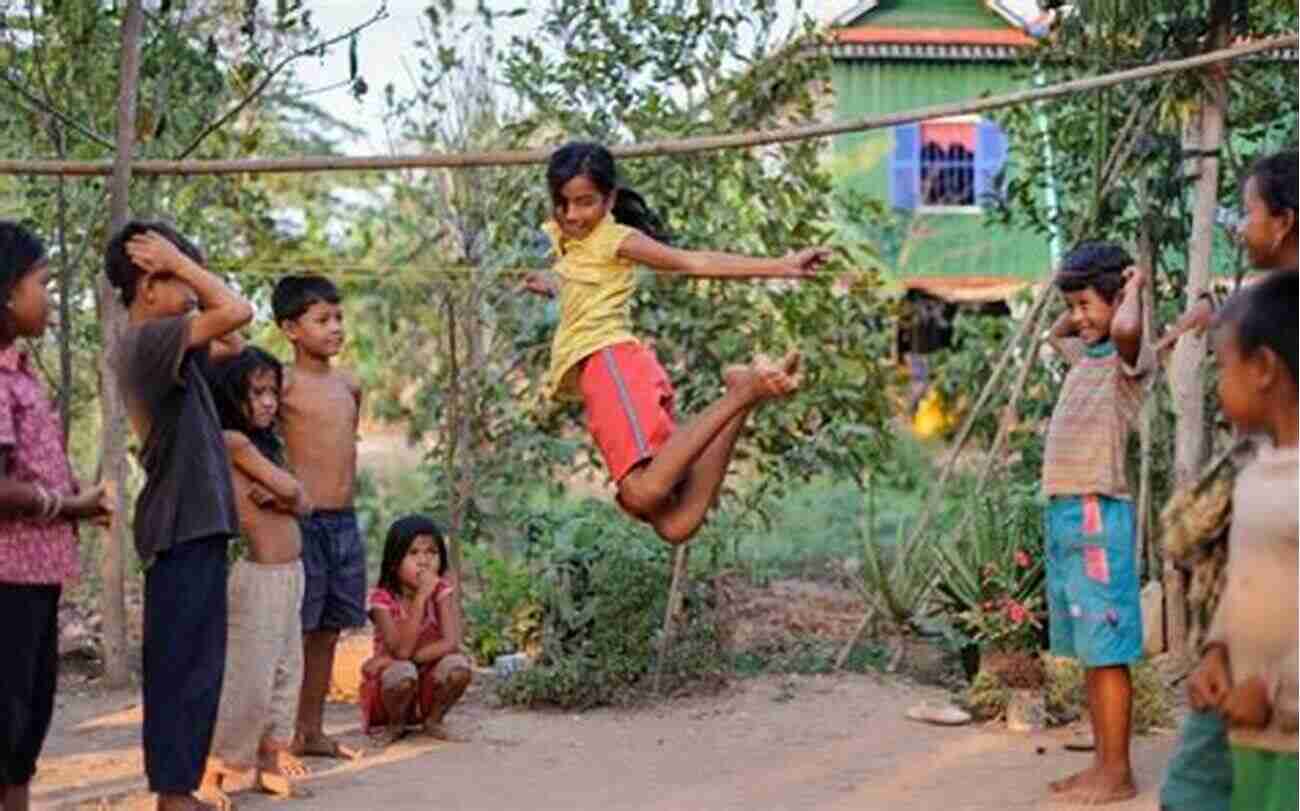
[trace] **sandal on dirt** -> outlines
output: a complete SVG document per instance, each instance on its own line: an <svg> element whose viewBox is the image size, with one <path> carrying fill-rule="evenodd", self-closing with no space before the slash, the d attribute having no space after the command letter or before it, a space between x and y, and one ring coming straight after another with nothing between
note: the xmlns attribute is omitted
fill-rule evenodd
<svg viewBox="0 0 1300 811"><path fill-rule="evenodd" d="M259 771L256 780L257 789L265 793L281 798L292 798L297 799L314 797L313 791L297 784L284 775L280 773Z"/></svg>
<svg viewBox="0 0 1300 811"><path fill-rule="evenodd" d="M295 744L293 748L293 754L300 756L333 758L348 761L360 758L361 753L343 745L336 740L324 736L310 741L303 741Z"/></svg>

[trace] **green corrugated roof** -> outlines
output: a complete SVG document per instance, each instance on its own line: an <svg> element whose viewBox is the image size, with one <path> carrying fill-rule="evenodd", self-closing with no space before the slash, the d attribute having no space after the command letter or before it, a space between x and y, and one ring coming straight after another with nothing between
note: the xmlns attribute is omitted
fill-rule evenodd
<svg viewBox="0 0 1300 811"><path fill-rule="evenodd" d="M1002 29L1010 27L1007 22L986 8L980 0L881 0L878 6L853 21L850 26L869 25L876 27L905 28L929 28L933 29L958 28Z"/></svg>

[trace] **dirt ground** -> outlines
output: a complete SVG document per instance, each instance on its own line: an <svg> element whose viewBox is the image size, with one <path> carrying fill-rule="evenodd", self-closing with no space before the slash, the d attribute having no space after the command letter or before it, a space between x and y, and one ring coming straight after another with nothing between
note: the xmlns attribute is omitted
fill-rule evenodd
<svg viewBox="0 0 1300 811"><path fill-rule="evenodd" d="M1045 781L1084 766L1090 755L1064 751L1065 730L1016 735L999 726L933 727L905 720L903 710L920 700L942 698L944 692L873 676L766 677L739 681L723 694L672 701L652 709L575 714L510 710L492 707L485 674L448 721L465 743L444 743L417 736L348 764L313 759L312 799L281 801L251 793L236 794L237 808L386 809L473 809L590 810L853 809L1059 809L1071 806L1048 800ZM64 691L32 792L36 809L151 809L143 784L138 692ZM1126 811L1156 811L1155 787L1174 740L1170 734L1137 739L1133 748L1141 797L1111 808ZM350 744L365 745L355 706L330 704L327 728Z"/></svg>
<svg viewBox="0 0 1300 811"><path fill-rule="evenodd" d="M502 709L492 699L490 671L484 671L449 720L452 732L468 740L452 744L415 736L349 764L312 759L311 799L282 801L248 792L235 794L237 808L370 809L526 809L530 811L655 811L929 809L949 810L1070 808L1047 798L1046 781L1084 767L1091 755L1064 751L1067 730L1015 735L999 724L941 728L905 720L903 711L922 700L944 701L948 692L903 678L876 675L770 676L739 680L721 694L668 701L637 711L604 710L582 714ZM65 666L55 719L33 786L34 807L42 809L152 809L142 774L139 690L106 692L78 673L78 652L92 649L99 622L92 614L71 606L63 622ZM776 651L791 639L811 637L838 642L851 638L864 609L853 591L801 581L779 581L758 589L731 582L736 643ZM1119 811L1156 811L1156 781L1174 743L1171 735L1138 738L1133 750L1141 797L1113 807ZM362 443L363 465L383 477L399 475L419 458L397 435L375 431ZM932 684L945 665L923 648L897 648L890 666ZM328 705L327 729L352 745L366 747L355 705L339 702ZM358 638L341 647L339 671L355 672L370 644ZM355 694L355 685L338 681L336 696ZM86 675L94 672L93 658L82 658Z"/></svg>

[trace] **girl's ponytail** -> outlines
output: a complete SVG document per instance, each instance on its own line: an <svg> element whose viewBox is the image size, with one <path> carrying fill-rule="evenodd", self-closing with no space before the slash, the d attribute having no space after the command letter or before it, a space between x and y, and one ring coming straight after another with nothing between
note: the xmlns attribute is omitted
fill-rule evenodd
<svg viewBox="0 0 1300 811"><path fill-rule="evenodd" d="M671 238L661 218L647 203L640 193L628 187L621 186L616 189L616 197L612 212L615 221L621 224L636 228L657 241L671 244Z"/></svg>
<svg viewBox="0 0 1300 811"><path fill-rule="evenodd" d="M650 207L642 195L630 188L619 185L613 156L605 146L593 142L570 142L560 147L551 155L547 170L547 182L553 200L559 205L562 187L575 177L586 176L603 195L616 194L612 214L616 222L637 229L654 239L666 243L670 241L670 236L661 217Z"/></svg>

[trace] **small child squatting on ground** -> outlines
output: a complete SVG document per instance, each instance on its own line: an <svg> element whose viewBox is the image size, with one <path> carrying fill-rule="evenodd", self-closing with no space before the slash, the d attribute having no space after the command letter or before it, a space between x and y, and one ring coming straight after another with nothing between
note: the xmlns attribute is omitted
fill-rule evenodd
<svg viewBox="0 0 1300 811"><path fill-rule="evenodd" d="M455 587L447 578L448 562L443 532L432 520L420 515L409 515L393 523L387 536L379 581L368 597L369 614L374 626L374 655L362 665L361 707L365 732L378 735L384 745L400 739L408 725L418 725L435 738L450 739L442 724L445 714L460 698L472 680L471 662L461 651L461 627L454 597Z"/></svg>
<svg viewBox="0 0 1300 811"><path fill-rule="evenodd" d="M50 307L48 292L49 270L44 246L37 236L16 223L0 221L0 360L0 534L0 642L7 661L0 669L0 807L7 811L29 811L30 785L52 718L58 673L58 605L63 586L78 581L80 565L75 522L87 518L106 518L114 500L104 487L79 488L69 465L59 416L27 354L14 345L18 337L39 337L46 329Z"/></svg>
<svg viewBox="0 0 1300 811"><path fill-rule="evenodd" d="M242 536L246 542L245 556L233 564L228 585L228 631L226 669L211 752L199 795L227 808L230 802L223 787L224 778L256 770L255 785L261 790L281 796L308 796L291 781L307 774L304 764L290 753L302 676L301 608L304 586L300 530L295 516L308 514L311 508L301 484L282 467L280 444L273 431L282 383L282 367L276 359L257 347L248 346L234 356L210 365L206 371L223 428L236 495Z"/></svg>
<svg viewBox="0 0 1300 811"><path fill-rule="evenodd" d="M137 502L134 527L137 552L145 563L143 658L143 740L146 774L160 811L210 807L190 795L199 786L211 745L225 666L227 621L226 584L228 542L238 534L239 524L225 443L210 391L201 371L213 341L247 324L253 313L250 304L201 266L202 256L196 247L165 224L131 222L112 238L106 252L106 274L128 308L129 324L117 348L116 370L132 427L141 444L139 458L147 479Z"/></svg>
<svg viewBox="0 0 1300 811"><path fill-rule="evenodd" d="M302 549L305 589L301 608L304 652L303 677L293 747L294 754L352 759L359 754L324 735L323 714L340 630L365 625L366 556L353 507L357 455L356 438L361 402L361 387L349 373L333 367L330 360L341 351L345 333L339 293L332 283L320 276L287 276L278 282L271 298L275 321L294 347L293 365L286 371L279 414L288 465L303 485L315 511L301 520Z"/></svg>
<svg viewBox="0 0 1300 811"><path fill-rule="evenodd" d="M732 367L724 373L725 395L680 429L673 418L673 388L652 349L637 340L632 331L630 301L635 289L636 264L685 276L720 279L807 278L829 258L828 250L809 248L778 259L760 259L719 252L689 251L668 246L660 219L634 190L620 186L612 154L595 143L569 143L554 152L549 162L546 179L554 206L554 219L544 224L556 257L554 269L559 276L560 322L553 340L546 389L550 398L584 401L589 430L618 489L618 504L629 514L648 523L670 544L683 543L695 534L718 497L739 434L753 408L768 400L789 395L798 388L797 353L792 352L775 364L760 360L753 365ZM545 277L530 273L525 288L540 295L555 296L557 291Z"/></svg>
<svg viewBox="0 0 1300 811"><path fill-rule="evenodd" d="M1226 585L1206 640L1206 657L1189 682L1189 698L1196 709L1216 711L1228 723L1232 765L1231 811L1292 811L1300 801L1297 790L1298 712L1300 637L1297 632L1297 573L1300 517L1296 496L1299 480L1297 355L1298 333L1297 274L1276 274L1235 294L1215 320L1213 343L1220 370L1218 391L1224 413L1242 433L1265 435L1271 441L1239 475L1234 486Z"/></svg>
<svg viewBox="0 0 1300 811"><path fill-rule="evenodd" d="M1051 330L1050 343L1070 365L1050 422L1045 445L1042 476L1044 494L1050 499L1046 511L1047 596L1052 654L1077 658L1084 668L1096 752L1091 768L1049 784L1052 793L1067 801L1087 805L1122 801L1137 796L1129 753L1133 685L1128 667L1141 656L1142 636L1137 570L1133 550L1135 518L1125 467L1127 437L1143 403L1143 379L1151 365L1150 352L1142 349L1141 290L1146 278L1122 249L1109 243L1085 242L1075 247L1064 259L1054 281L1066 297L1068 308Z"/></svg>

